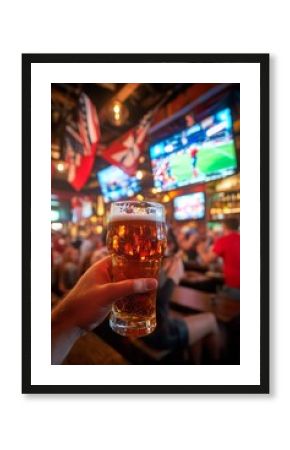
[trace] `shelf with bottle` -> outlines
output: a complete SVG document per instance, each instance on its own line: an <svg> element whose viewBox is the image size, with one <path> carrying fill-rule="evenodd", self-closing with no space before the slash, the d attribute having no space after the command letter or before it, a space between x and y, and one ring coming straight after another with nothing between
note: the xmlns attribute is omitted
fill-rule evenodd
<svg viewBox="0 0 290 450"><path fill-rule="evenodd" d="M240 191L226 191L222 192L215 193L209 198L208 203L208 207L209 215L211 220L221 220L227 217L231 216L235 216L240 214Z"/></svg>

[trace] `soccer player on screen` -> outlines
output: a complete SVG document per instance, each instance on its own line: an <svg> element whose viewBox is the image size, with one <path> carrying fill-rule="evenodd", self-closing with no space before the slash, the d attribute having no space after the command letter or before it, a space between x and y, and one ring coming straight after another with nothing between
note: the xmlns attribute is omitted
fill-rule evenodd
<svg viewBox="0 0 290 450"><path fill-rule="evenodd" d="M192 161L193 171L194 176L197 177L198 175L198 171L196 167L197 161L197 155L199 151L199 149L197 148L192 148L191 150L190 148L190 153Z"/></svg>

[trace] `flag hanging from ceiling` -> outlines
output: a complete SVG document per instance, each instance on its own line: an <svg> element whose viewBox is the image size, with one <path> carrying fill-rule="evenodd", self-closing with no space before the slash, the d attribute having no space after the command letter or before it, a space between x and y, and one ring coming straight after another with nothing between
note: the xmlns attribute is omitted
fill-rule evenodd
<svg viewBox="0 0 290 450"><path fill-rule="evenodd" d="M138 158L144 149L146 141L146 137L149 130L154 110L145 115L136 128L131 129L111 144L108 148L103 151L102 156L108 162L119 167L130 176L134 175L138 166Z"/></svg>
<svg viewBox="0 0 290 450"><path fill-rule="evenodd" d="M94 105L86 94L82 93L79 99L78 108L78 118L77 122L72 123L66 127L65 144L65 160L68 165L68 181L77 191L81 190L87 181L91 173L95 158L97 146L100 139L100 128L96 110Z"/></svg>

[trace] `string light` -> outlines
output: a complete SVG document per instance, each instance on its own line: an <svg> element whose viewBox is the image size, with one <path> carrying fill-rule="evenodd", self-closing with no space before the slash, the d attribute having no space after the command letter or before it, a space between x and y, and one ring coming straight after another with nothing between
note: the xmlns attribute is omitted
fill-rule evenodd
<svg viewBox="0 0 290 450"><path fill-rule="evenodd" d="M140 180L143 178L143 172L140 170L139 169L136 173L136 177L139 181Z"/></svg>

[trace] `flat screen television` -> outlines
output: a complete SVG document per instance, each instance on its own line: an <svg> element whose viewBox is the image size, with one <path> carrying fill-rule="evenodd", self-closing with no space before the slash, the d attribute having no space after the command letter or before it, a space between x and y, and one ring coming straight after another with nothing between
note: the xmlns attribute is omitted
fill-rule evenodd
<svg viewBox="0 0 290 450"><path fill-rule="evenodd" d="M199 123L194 124L193 126L153 144L149 148L155 188L162 191L169 190L188 185L205 182L222 178L231 175L237 171L237 161L235 145L233 135L231 112L229 108L225 108L206 118Z"/></svg>
<svg viewBox="0 0 290 450"><path fill-rule="evenodd" d="M192 219L195 220L199 219L203 219L205 215L205 192L197 192L191 194L175 197L173 202L174 210L174 218L177 220L188 220Z"/></svg>
<svg viewBox="0 0 290 450"><path fill-rule="evenodd" d="M52 197L51 202L51 222L67 222L71 220L70 204L69 201L61 201L59 200L54 197Z"/></svg>
<svg viewBox="0 0 290 450"><path fill-rule="evenodd" d="M119 168L115 166L110 166L106 168L99 171L97 175L99 183L104 199L106 203L113 201L117 201L121 199L129 197L139 192L141 188L139 180L135 177L129 176L123 171Z"/></svg>

